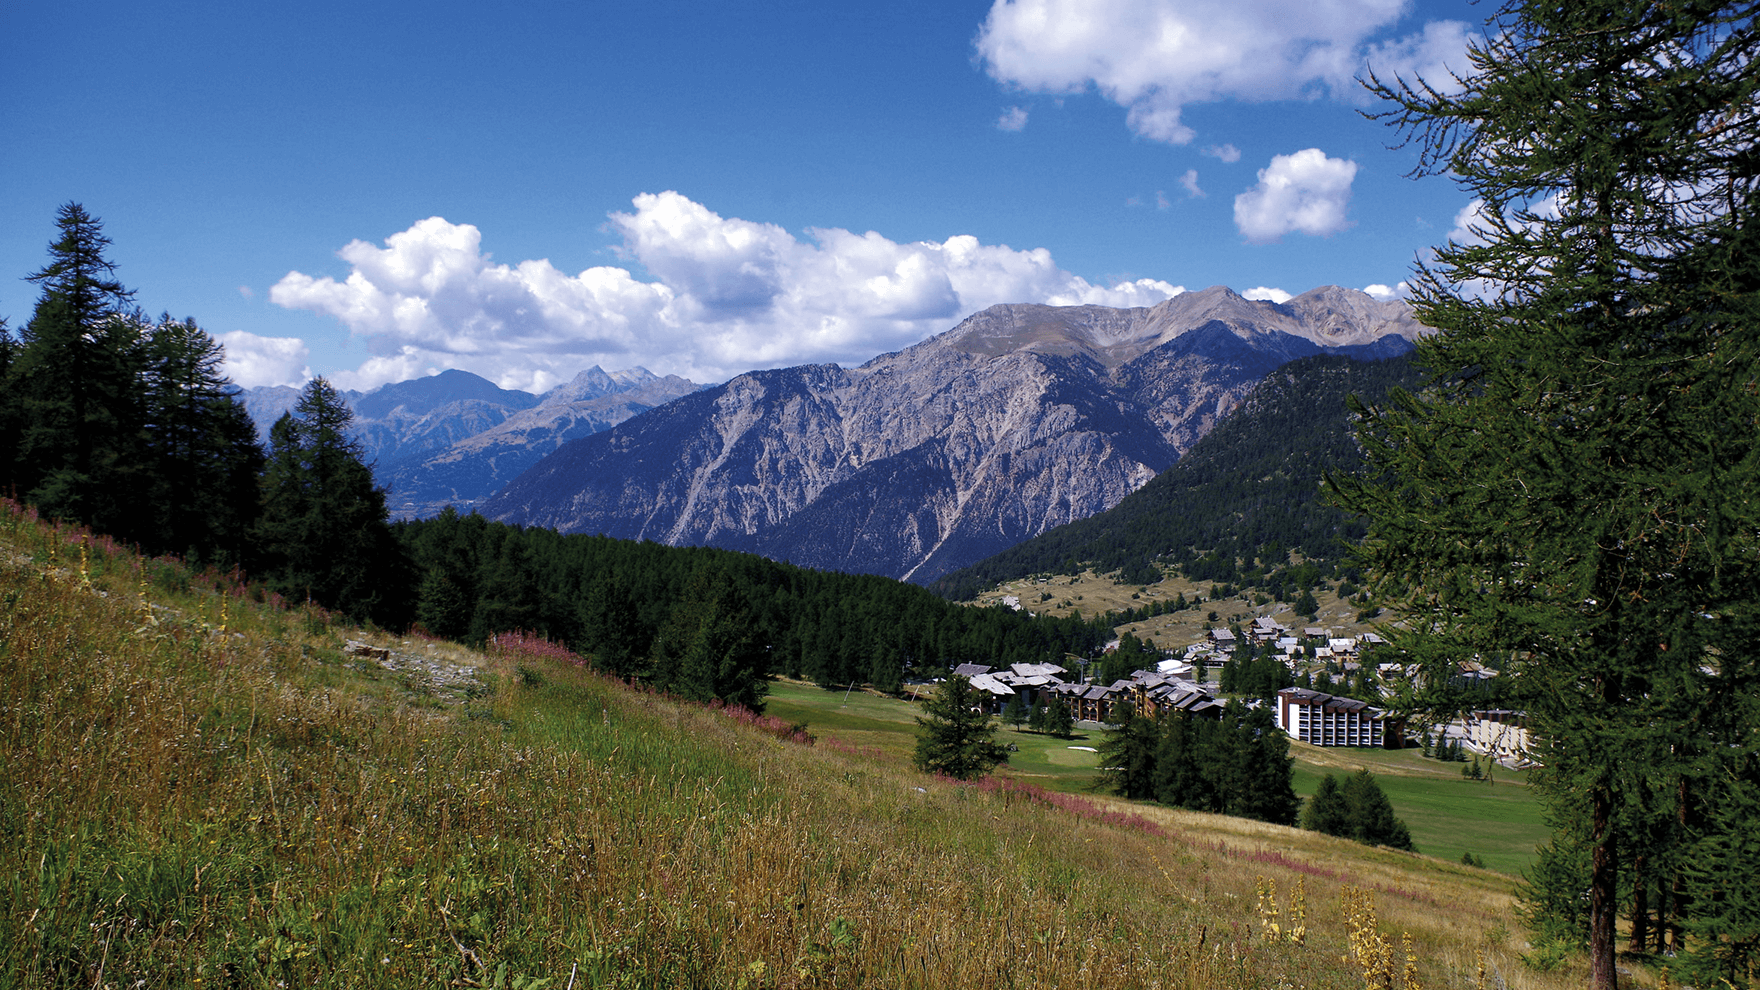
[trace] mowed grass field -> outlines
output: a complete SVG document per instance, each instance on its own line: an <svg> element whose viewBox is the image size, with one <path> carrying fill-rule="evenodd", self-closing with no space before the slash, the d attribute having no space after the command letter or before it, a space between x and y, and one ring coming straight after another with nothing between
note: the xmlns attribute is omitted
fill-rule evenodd
<svg viewBox="0 0 1760 990"><path fill-rule="evenodd" d="M1522 772L1496 767L1493 781L1472 781L1461 777L1461 764L1424 759L1416 748L1401 751L1328 749L1292 742L1295 791L1304 798L1312 794L1325 774L1347 774L1364 767L1373 773L1401 819L1407 823L1419 852L1454 862L1470 852L1492 870L1517 874L1532 861L1535 848L1548 839L1540 807ZM921 708L912 702L861 691L826 691L806 682L773 682L767 712L792 722L807 722L810 731L829 744L872 751L908 764L916 743L916 717ZM1103 729L1079 724L1074 738L1066 740L1002 726L997 739L1018 748L998 774L1055 791L1091 794L1098 784L1098 748L1106 736Z"/></svg>

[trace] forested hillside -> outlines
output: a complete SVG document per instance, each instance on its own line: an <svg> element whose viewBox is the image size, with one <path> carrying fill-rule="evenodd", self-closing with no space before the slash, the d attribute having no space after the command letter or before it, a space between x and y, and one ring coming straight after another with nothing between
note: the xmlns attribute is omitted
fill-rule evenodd
<svg viewBox="0 0 1760 990"><path fill-rule="evenodd" d="M436 519L398 524L399 541L419 577L406 608L434 635L476 643L499 631L523 629L565 641L601 669L702 701L715 697L760 706L767 674L807 677L827 686L869 682L883 690L897 690L906 676L938 674L964 661L998 664L1062 660L1067 653L1093 652L1112 636L1113 618L1036 618L1007 609L973 609L956 606L919 587L884 577L813 571L748 554L707 548L687 548L510 526L448 511Z"/></svg>
<svg viewBox="0 0 1760 990"><path fill-rule="evenodd" d="M1371 363L1323 354L1289 362L1257 385L1236 411L1195 444L1183 458L1107 512L1057 528L934 583L935 591L954 600L968 599L1002 581L1045 572L1077 574L1090 565L1099 572L1120 571L1126 583L1146 583L1159 579L1158 567L1177 568L1195 580L1264 588L1277 599L1308 583L1340 559L1342 550L1362 535L1362 522L1323 499L1320 482L1327 471L1351 471L1362 463L1345 400L1353 394L1373 403L1395 386L1415 388L1422 375L1407 355ZM1311 565L1296 571L1284 566L1289 551L1297 551Z"/></svg>

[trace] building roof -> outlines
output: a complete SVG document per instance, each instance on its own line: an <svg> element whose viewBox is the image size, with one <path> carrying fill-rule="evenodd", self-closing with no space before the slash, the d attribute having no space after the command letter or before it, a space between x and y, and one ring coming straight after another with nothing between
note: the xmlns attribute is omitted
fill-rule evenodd
<svg viewBox="0 0 1760 990"><path fill-rule="evenodd" d="M1360 700L1331 695L1309 689L1291 687L1278 691L1279 698L1286 698L1291 704L1322 708L1332 711L1365 711L1370 714L1379 716L1384 715L1384 711Z"/></svg>
<svg viewBox="0 0 1760 990"><path fill-rule="evenodd" d="M998 697L1011 697L1016 693L1015 689L993 675L985 673L971 678L972 687Z"/></svg>

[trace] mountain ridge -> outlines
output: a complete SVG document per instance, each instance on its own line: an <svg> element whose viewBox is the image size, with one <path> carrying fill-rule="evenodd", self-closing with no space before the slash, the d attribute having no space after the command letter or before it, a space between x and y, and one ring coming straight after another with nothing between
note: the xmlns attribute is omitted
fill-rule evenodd
<svg viewBox="0 0 1760 990"><path fill-rule="evenodd" d="M1323 353L1368 357L1403 352L1422 331L1403 303L1382 303L1360 292L1326 287L1280 304L1245 299L1223 286L1136 309L1005 304L974 314L948 331L848 370L826 364L752 372L604 432L567 443L482 503L483 514L502 521L661 542L747 550L819 568L876 573L926 582L1053 527L1103 511L1167 467L1232 409L1251 386L1289 359Z"/></svg>
<svg viewBox="0 0 1760 990"><path fill-rule="evenodd" d="M660 377L641 367L608 372L596 365L542 394L504 389L473 373L452 368L430 376L387 384L365 392L349 390L340 393L356 417L351 431L379 482L390 490L389 505L395 518L432 516L449 504L467 511L564 442L602 430L703 386L674 375ZM259 386L239 393L264 442L274 421L296 405L301 390L286 386Z"/></svg>

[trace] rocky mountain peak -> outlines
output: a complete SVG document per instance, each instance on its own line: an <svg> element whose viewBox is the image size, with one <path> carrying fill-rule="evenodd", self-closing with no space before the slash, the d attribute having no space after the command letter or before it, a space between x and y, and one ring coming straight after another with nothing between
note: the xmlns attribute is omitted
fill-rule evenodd
<svg viewBox="0 0 1760 990"><path fill-rule="evenodd" d="M1153 308L1012 304L989 307L943 333L849 371L824 364L749 373L595 435L565 443L482 505L484 514L504 521L606 535L753 551L812 567L886 574L924 582L1055 526L1105 510L1169 465L1238 403L1247 390L1285 361L1322 352L1372 359L1408 351L1419 329L1400 304L1382 304L1352 289L1321 292L1280 307L1218 286L1176 297Z"/></svg>
<svg viewBox="0 0 1760 990"><path fill-rule="evenodd" d="M573 379L539 396L539 405L556 405L590 400L640 387L659 380L658 376L641 366L614 372L606 372L599 365L594 366L578 373Z"/></svg>
<svg viewBox="0 0 1760 990"><path fill-rule="evenodd" d="M364 394L350 397L350 405L359 420L381 420L396 416L409 418L425 416L451 403L474 401L515 409L529 408L537 403L537 397L522 391L502 389L486 379L466 371L449 369L434 375L385 385Z"/></svg>

